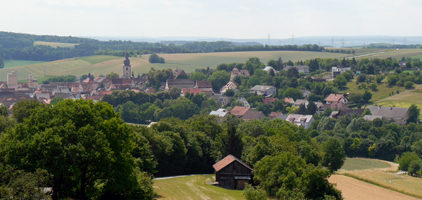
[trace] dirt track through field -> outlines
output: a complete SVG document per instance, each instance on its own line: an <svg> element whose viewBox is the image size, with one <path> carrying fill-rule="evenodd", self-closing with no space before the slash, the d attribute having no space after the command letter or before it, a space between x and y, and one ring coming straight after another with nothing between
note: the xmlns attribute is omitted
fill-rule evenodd
<svg viewBox="0 0 422 200"><path fill-rule="evenodd" d="M330 183L335 183L337 184L336 188L342 191L342 194L345 200L399 200L397 199L404 200L418 200L418 198L413 197L397 192L377 186L361 181L357 180L353 178L341 175L332 175L329 179Z"/></svg>

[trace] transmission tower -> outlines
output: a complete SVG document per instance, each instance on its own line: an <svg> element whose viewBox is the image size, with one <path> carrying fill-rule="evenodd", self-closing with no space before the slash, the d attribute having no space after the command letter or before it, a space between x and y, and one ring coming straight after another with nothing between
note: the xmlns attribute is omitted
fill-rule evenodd
<svg viewBox="0 0 422 200"><path fill-rule="evenodd" d="M334 47L334 43L333 45L334 41L333 36L332 38L332 47Z"/></svg>
<svg viewBox="0 0 422 200"><path fill-rule="evenodd" d="M292 45L294 45L294 35L292 33Z"/></svg>
<svg viewBox="0 0 422 200"><path fill-rule="evenodd" d="M270 32L268 35L268 47L270 44Z"/></svg>
<svg viewBox="0 0 422 200"><path fill-rule="evenodd" d="M341 42L342 40L342 47L344 47L344 41L346 40L342 39Z"/></svg>

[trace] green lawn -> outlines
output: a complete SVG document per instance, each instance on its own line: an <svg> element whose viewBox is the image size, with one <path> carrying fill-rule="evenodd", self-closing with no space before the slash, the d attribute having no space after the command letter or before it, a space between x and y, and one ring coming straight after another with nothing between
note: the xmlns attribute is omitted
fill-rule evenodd
<svg viewBox="0 0 422 200"><path fill-rule="evenodd" d="M399 94L394 95L390 97L376 101L375 104L378 105L393 107L402 107L407 108L411 106L413 104L417 105L421 110L420 112L421 114L419 118L422 119L422 97L421 99L422 93L422 85L416 85L415 83L414 89L404 91Z"/></svg>
<svg viewBox="0 0 422 200"><path fill-rule="evenodd" d="M346 160L341 169L344 170L349 170L347 171L356 170L372 169L376 168L389 168L390 166L391 165L385 162L373 160L366 159L352 158L346 158Z"/></svg>
<svg viewBox="0 0 422 200"><path fill-rule="evenodd" d="M379 51L376 52L386 52L384 53L376 54L359 57L359 59L362 58L370 58L368 59L374 58L378 58L383 59L391 57L393 58L400 59L403 57L407 57L420 56L422 55L422 49L398 49L400 50L392 49L375 49Z"/></svg>
<svg viewBox="0 0 422 200"><path fill-rule="evenodd" d="M390 87L385 83L383 82L377 85L377 90L375 91L370 90L371 94L372 92L372 97L371 102L375 102L385 98L388 98L390 93L394 92L395 93L396 93L398 89L400 93L401 92L405 91L404 87L400 87L394 86L395 87ZM342 89L343 92L358 93L362 93L362 94L366 91L363 89L359 89L359 85L362 84L356 85L356 79L351 79L353 80L349 81L345 88Z"/></svg>
<svg viewBox="0 0 422 200"><path fill-rule="evenodd" d="M31 65L36 64L45 63L45 61L36 61L20 60L4 60L4 69L9 68L17 67L22 66Z"/></svg>
<svg viewBox="0 0 422 200"><path fill-rule="evenodd" d="M232 190L224 189L219 187L206 184L210 182L214 182L214 175L194 175L196 176L180 177L161 180L154 180L154 191L158 194L157 199L170 199L174 200L197 199L229 199L238 200L245 199L240 190Z"/></svg>

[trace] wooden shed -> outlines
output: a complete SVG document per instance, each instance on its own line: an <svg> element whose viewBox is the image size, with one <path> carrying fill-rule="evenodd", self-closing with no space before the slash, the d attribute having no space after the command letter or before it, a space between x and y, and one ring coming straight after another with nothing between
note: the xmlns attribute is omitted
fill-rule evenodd
<svg viewBox="0 0 422 200"><path fill-rule="evenodd" d="M219 186L228 189L237 189L241 190L245 188L245 184L251 184L253 179L253 169L245 164L239 159L232 155L229 155L224 158L212 166L214 167L216 176L216 180L219 184Z"/></svg>

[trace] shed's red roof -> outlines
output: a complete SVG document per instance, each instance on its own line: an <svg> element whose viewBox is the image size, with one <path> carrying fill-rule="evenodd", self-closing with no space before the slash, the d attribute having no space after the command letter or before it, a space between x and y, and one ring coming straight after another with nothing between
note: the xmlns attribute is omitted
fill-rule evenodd
<svg viewBox="0 0 422 200"><path fill-rule="evenodd" d="M227 166L234 161L238 161L238 162L246 167L251 170L254 170L247 165L241 161L241 160L230 154L218 162L213 165L213 167L217 173L219 171L222 169Z"/></svg>

